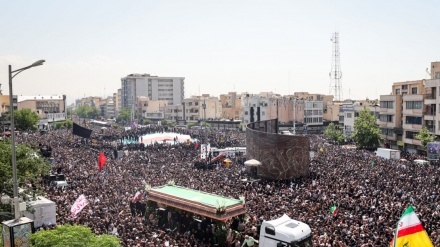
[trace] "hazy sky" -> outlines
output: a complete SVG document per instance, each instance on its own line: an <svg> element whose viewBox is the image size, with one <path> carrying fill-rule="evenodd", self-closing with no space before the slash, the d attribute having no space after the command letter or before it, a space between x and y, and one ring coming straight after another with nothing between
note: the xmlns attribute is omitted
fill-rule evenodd
<svg viewBox="0 0 440 247"><path fill-rule="evenodd" d="M270 91L284 95L298 91L329 94L332 48L331 37L333 32L339 31L340 41L343 95L354 99L376 98L382 94L390 94L392 82L422 79L427 78L426 68L430 67L430 62L440 60L439 1L371 0L367 1L277 1L205 0L147 1L77 0L73 1L16 0L0 2L0 81L3 94L8 94L8 64L17 69L30 64L39 59L46 59L45 65L26 71L14 78L14 94L31 95L67 94L69 104L76 98L87 96L110 96L120 87L120 78L132 73L147 73L159 76L185 76L185 97L202 93L217 95L231 91L257 93Z"/></svg>

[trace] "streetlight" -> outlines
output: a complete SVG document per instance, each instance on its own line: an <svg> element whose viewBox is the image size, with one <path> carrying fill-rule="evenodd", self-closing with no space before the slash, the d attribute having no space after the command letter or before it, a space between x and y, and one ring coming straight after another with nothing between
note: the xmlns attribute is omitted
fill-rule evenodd
<svg viewBox="0 0 440 247"><path fill-rule="evenodd" d="M11 160L13 171L13 196L14 211L15 221L18 221L20 218L20 214L18 194L17 170L16 161L15 138L14 115L13 99L12 80L14 77L25 70L38 66L42 65L46 60L38 60L32 64L23 68L12 71L11 65L9 65L9 84L10 114L10 120L11 142L11 156L12 156Z"/></svg>

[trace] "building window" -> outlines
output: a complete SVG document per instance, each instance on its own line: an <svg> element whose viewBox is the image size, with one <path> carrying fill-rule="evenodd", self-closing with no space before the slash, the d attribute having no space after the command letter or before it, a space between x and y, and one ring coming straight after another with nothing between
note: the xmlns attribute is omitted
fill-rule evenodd
<svg viewBox="0 0 440 247"><path fill-rule="evenodd" d="M380 108L384 108L393 109L393 107L394 101L381 101L380 104Z"/></svg>
<svg viewBox="0 0 440 247"><path fill-rule="evenodd" d="M415 139L415 136L419 133L411 131L406 131L405 133L405 137L408 139Z"/></svg>
<svg viewBox="0 0 440 247"><path fill-rule="evenodd" d="M347 113L346 116L346 118L352 118L352 113Z"/></svg>
<svg viewBox="0 0 440 247"><path fill-rule="evenodd" d="M392 136L394 135L394 131L392 129L382 128L381 130L381 134L384 135L388 136Z"/></svg>
<svg viewBox="0 0 440 247"><path fill-rule="evenodd" d="M402 90L407 90L408 89L408 85L402 85Z"/></svg>
<svg viewBox="0 0 440 247"><path fill-rule="evenodd" d="M422 123L422 117L410 116L406 116L406 119L405 123L408 124L412 124L421 125Z"/></svg>
<svg viewBox="0 0 440 247"><path fill-rule="evenodd" d="M399 95L400 95L400 89L396 89L396 93L394 94Z"/></svg>
<svg viewBox="0 0 440 247"><path fill-rule="evenodd" d="M381 115L383 114L379 115L380 121L383 122L393 122L393 115Z"/></svg>
<svg viewBox="0 0 440 247"><path fill-rule="evenodd" d="M417 94L417 87L413 87L411 90L412 92L410 93L414 94Z"/></svg>
<svg viewBox="0 0 440 247"><path fill-rule="evenodd" d="M435 72L435 79L440 79L440 72Z"/></svg>
<svg viewBox="0 0 440 247"><path fill-rule="evenodd" d="M422 101L406 101L406 109L422 109Z"/></svg>

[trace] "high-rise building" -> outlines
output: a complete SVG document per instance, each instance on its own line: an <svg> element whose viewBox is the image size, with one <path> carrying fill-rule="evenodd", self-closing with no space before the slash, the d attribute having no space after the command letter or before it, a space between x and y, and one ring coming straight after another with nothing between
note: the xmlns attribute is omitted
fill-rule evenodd
<svg viewBox="0 0 440 247"><path fill-rule="evenodd" d="M149 74L131 74L121 79L121 93L120 104L121 108L132 107L136 104L136 98L142 96L147 97L151 100L163 100L167 101L168 105L181 105L184 95L184 77L164 77L152 76Z"/></svg>

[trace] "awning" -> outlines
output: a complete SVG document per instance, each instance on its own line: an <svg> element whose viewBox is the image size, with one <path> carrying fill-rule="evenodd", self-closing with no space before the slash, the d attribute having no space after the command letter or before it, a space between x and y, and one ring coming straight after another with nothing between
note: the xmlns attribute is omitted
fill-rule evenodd
<svg viewBox="0 0 440 247"><path fill-rule="evenodd" d="M260 161L253 159L249 160L248 159L245 163L244 162L245 166L260 166L262 163Z"/></svg>

